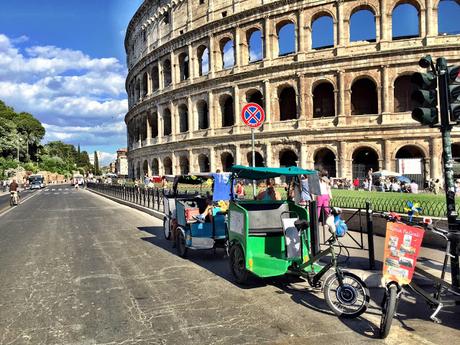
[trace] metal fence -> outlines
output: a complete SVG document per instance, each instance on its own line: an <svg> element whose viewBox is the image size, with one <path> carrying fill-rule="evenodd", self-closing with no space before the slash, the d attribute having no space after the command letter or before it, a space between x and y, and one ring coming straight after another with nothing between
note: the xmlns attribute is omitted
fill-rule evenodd
<svg viewBox="0 0 460 345"><path fill-rule="evenodd" d="M385 211L389 212L391 211L399 213L407 213L407 201L403 200L382 199L365 197L359 197L337 196L332 199L331 204L336 207L358 209L366 209L366 202L372 202L373 210L378 211ZM426 216L441 217L446 217L446 205L444 201L435 201L419 200L415 197L411 197L410 200L413 203L418 203L422 210L421 214ZM455 205L458 213L460 210L460 204Z"/></svg>

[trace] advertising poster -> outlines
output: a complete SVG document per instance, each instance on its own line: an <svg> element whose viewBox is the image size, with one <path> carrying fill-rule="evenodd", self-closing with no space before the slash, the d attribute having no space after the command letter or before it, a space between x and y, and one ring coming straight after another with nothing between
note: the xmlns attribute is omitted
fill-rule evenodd
<svg viewBox="0 0 460 345"><path fill-rule="evenodd" d="M424 233L423 229L399 223L388 222L387 225L385 243L384 253L383 276L387 281L392 280L397 281L401 284L408 284L412 279L417 259L423 239Z"/></svg>

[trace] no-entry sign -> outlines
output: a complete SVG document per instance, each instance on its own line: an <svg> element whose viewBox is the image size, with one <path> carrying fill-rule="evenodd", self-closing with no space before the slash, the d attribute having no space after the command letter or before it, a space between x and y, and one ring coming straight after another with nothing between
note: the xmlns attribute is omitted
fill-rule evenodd
<svg viewBox="0 0 460 345"><path fill-rule="evenodd" d="M243 107L241 117L242 115L242 120L245 124L251 128L257 128L261 126L265 120L265 114L263 108L259 105L255 103L249 103Z"/></svg>

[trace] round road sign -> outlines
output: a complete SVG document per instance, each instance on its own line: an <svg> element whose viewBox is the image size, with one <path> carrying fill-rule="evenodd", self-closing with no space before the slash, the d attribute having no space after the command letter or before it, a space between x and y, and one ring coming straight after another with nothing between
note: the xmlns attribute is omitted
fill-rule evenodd
<svg viewBox="0 0 460 345"><path fill-rule="evenodd" d="M242 115L242 121L248 126L252 128L257 128L261 126L265 120L265 114L263 108L259 105L255 103L248 103L243 107L241 117Z"/></svg>

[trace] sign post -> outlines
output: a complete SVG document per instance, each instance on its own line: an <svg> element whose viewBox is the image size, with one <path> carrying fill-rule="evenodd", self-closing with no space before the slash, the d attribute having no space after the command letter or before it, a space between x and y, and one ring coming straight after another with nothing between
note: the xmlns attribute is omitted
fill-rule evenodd
<svg viewBox="0 0 460 345"><path fill-rule="evenodd" d="M244 124L251 128L252 153L252 166L255 167L255 134L254 130L259 127L264 123L265 119L265 113L263 109L259 104L253 103L248 103L243 107L241 115ZM255 195L256 191L255 181L253 181L253 195L255 199Z"/></svg>

